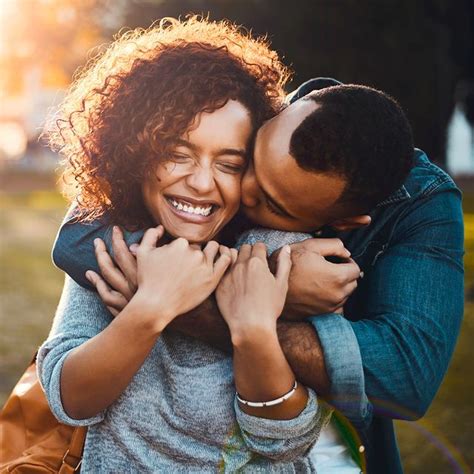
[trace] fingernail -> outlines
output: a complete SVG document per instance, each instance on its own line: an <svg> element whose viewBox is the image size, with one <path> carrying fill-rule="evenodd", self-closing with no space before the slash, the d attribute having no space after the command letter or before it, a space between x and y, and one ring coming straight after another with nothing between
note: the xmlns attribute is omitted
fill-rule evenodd
<svg viewBox="0 0 474 474"><path fill-rule="evenodd" d="M285 245L284 247L285 253L286 251L289 255L291 252L291 247L289 245Z"/></svg>
<svg viewBox="0 0 474 474"><path fill-rule="evenodd" d="M95 247L97 247L99 243L99 239L97 237L93 242Z"/></svg>
<svg viewBox="0 0 474 474"><path fill-rule="evenodd" d="M85 276L88 280L88 281L92 282L92 275L90 271L86 271Z"/></svg>
<svg viewBox="0 0 474 474"><path fill-rule="evenodd" d="M364 273L362 270L360 273L360 278L364 278Z"/></svg>

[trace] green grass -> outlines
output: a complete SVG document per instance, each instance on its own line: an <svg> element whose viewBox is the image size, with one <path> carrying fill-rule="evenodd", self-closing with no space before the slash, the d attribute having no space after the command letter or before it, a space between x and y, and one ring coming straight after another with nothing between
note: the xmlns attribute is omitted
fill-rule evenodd
<svg viewBox="0 0 474 474"><path fill-rule="evenodd" d="M1 306L0 327L0 404L4 401L39 345L47 335L59 299L63 278L62 272L53 267L50 258L50 251L55 235L67 206L58 193L49 191L18 194L0 195L1 208L0 219L1 240L0 251L0 296ZM435 400L425 417L418 422L397 422L398 437L406 473L437 474L456 472L448 460L448 456L452 456L460 466L474 465L474 379L472 365L472 341L474 337L474 194L467 196L464 201L466 226L466 293L472 296L466 305L465 318L461 333L449 371Z"/></svg>
<svg viewBox="0 0 474 474"><path fill-rule="evenodd" d="M39 192L6 196L1 194L0 227L1 231L0 262L2 269L0 276L0 289L1 307L0 324L2 328L0 338L0 401L3 401L38 347L47 335L59 297L63 280L63 274L51 264L50 251L56 233L67 205L56 192Z"/></svg>

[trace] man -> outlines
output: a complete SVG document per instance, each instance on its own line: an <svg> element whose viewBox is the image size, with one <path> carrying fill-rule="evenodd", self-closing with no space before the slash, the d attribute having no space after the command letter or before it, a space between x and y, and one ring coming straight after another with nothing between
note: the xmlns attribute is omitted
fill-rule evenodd
<svg viewBox="0 0 474 474"><path fill-rule="evenodd" d="M293 95L291 105L260 129L256 138L254 160L243 180L242 201L247 217L264 226L287 231L318 233L321 238L338 235L364 275L354 291L354 262L332 263L322 257L334 254L344 257L337 239L311 239L293 244L294 271L287 301L288 314L299 314L299 321L281 322L279 332L286 356L299 380L323 394L354 423L366 448L369 472L402 472L391 418L416 419L425 413L445 374L459 330L463 304L463 230L459 191L445 173L431 163L420 150L413 151L410 129L402 112L386 95L361 86L322 87L335 84L329 80L314 80L304 85ZM102 235L94 225L79 232L77 224L62 227L53 255L56 263L84 286L83 270L97 267L93 261L71 263L70 245L79 248L92 238ZM226 329L211 299L193 314L178 319L175 328L220 347L226 347ZM267 244L289 234L267 231ZM138 240L141 234L129 235L128 243ZM344 316L335 311L344 303Z"/></svg>

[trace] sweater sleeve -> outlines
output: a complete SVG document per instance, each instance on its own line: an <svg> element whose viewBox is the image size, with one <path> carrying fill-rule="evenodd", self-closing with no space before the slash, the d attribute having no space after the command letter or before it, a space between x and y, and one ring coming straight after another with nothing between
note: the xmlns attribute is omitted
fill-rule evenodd
<svg viewBox="0 0 474 474"><path fill-rule="evenodd" d="M56 418L62 423L74 426L88 426L102 421L105 415L105 411L91 418L77 420L68 416L63 407L60 388L61 373L63 365L70 352L102 331L111 322L111 316L95 292L83 288L73 281L70 277L66 276L64 287L60 301L48 339L43 343L38 352L37 359L38 377L42 386L51 409Z"/></svg>
<svg viewBox="0 0 474 474"><path fill-rule="evenodd" d="M253 228L241 234L238 238L235 246L238 250L243 244L249 244L253 245L258 242L262 242L266 244L267 250L267 254L270 255L275 251L287 244L289 245L300 242L314 237L310 234L298 232L290 232L264 228L260 227L261 228Z"/></svg>
<svg viewBox="0 0 474 474"><path fill-rule="evenodd" d="M332 411L327 405L318 403L317 397L313 390L308 389L308 400L305 408L297 417L289 420L276 420L257 417L248 414L242 411L235 397L234 404L237 421L240 427L243 439L251 451L276 461L294 461L307 453L317 441L321 431L329 421Z"/></svg>

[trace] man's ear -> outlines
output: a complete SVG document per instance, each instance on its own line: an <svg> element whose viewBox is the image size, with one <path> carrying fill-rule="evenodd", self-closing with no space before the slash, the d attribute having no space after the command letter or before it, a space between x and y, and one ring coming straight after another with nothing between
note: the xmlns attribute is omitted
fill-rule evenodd
<svg viewBox="0 0 474 474"><path fill-rule="evenodd" d="M353 230L357 228L364 227L370 225L371 221L371 217L368 215L358 215L355 216L344 218L339 219L330 223L329 226L333 228L338 231L348 231Z"/></svg>

